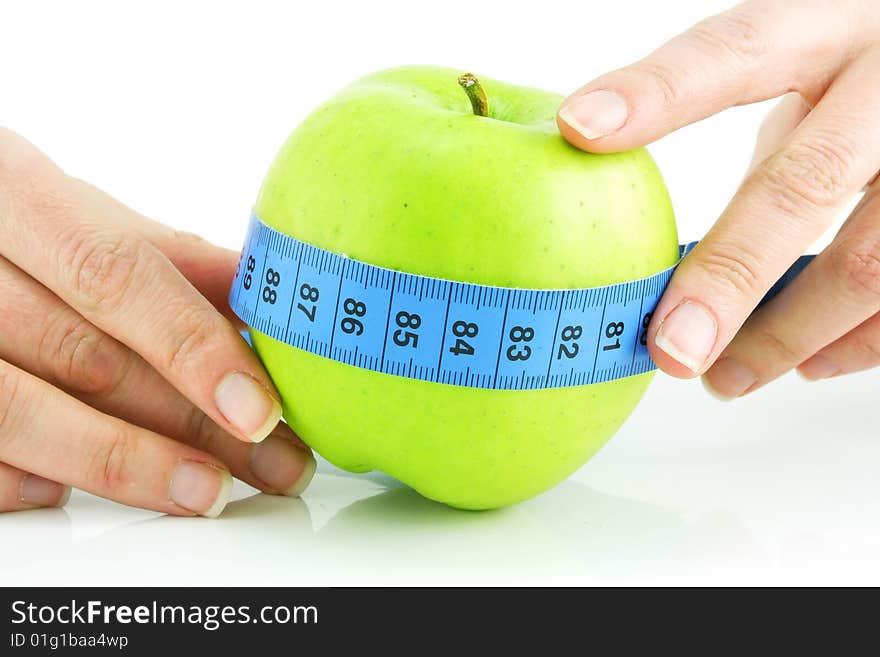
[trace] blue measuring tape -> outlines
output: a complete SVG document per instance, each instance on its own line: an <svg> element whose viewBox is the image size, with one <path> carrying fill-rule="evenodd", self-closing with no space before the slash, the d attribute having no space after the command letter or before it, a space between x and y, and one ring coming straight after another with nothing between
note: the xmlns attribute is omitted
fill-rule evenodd
<svg viewBox="0 0 880 657"><path fill-rule="evenodd" d="M564 290L548 290L505 288L451 281L400 272L360 262L310 245L277 231L253 214L229 298L231 308L247 325L283 343L332 360L383 373L439 383L479 388L519 390L576 386L613 380L647 372L656 368L647 351L647 330L654 309L678 264L650 277L601 287ZM800 272L813 256L802 256L765 297L765 302ZM680 247L681 259L694 248L695 242Z"/></svg>

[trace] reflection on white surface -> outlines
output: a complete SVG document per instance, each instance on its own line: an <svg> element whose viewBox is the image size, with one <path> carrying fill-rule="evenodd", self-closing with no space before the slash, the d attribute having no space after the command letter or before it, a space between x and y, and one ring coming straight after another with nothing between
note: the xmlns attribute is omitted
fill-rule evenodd
<svg viewBox="0 0 880 657"><path fill-rule="evenodd" d="M242 484L221 520L182 519L129 509L83 494L75 494L68 508L0 516L0 582L7 584L241 584L312 585L365 584L818 583L880 582L874 557L880 544L876 520L880 489L875 473L880 452L871 415L877 372L810 386L792 377L748 399L723 405L706 396L697 384L659 378L636 413L607 448L573 478L538 499L494 512L462 512L433 503L382 475L352 476L324 465L302 501L258 495Z"/></svg>
<svg viewBox="0 0 880 657"><path fill-rule="evenodd" d="M710 521L689 523L676 511L599 493L579 483L567 482L540 501L500 511L477 513L457 511L429 501L401 485L383 490L363 480L329 474L319 478L308 500L291 500L255 494L231 503L221 523L159 516L118 524L94 535L75 540L71 519L88 512L91 501L80 496L70 510L31 514L29 524L39 532L44 549L17 556L18 565L6 581L22 584L45 578L51 569L62 582L115 584L232 583L290 584L391 583L497 583L566 582L584 578L631 580L634 562L661 576L686 575L691 563L706 552L718 553L750 542L742 529Z"/></svg>

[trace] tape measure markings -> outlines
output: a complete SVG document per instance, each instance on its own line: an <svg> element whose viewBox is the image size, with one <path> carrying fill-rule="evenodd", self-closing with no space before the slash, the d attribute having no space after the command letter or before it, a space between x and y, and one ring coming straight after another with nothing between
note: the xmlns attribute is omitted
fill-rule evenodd
<svg viewBox="0 0 880 657"><path fill-rule="evenodd" d="M332 253L278 232L252 215L230 296L230 307L247 325L283 343L349 365L410 378L462 386L493 389L532 389L575 386L606 381L646 372L655 368L647 350L646 330L653 311L676 266L646 278L601 287L564 290L541 290L506 288L444 280L381 268ZM774 293L811 259L805 256L788 272ZM691 250L696 242L680 247L681 258Z"/></svg>
<svg viewBox="0 0 880 657"><path fill-rule="evenodd" d="M246 274L239 272L230 303L246 323L274 338L310 352L361 367L419 379L479 387L523 389L595 382L651 369L637 349L637 331L625 336L625 324L633 322L631 302L638 301L636 320L644 310L646 280L581 291L517 290L446 281L378 268L332 254L274 231L254 217L242 261ZM605 363L601 351L602 332L596 328L591 371L583 371L562 361L563 355L576 358L580 343L586 321L602 309L601 324L610 306L621 315L605 329L608 337L617 339L603 350L622 348L628 355L626 366L613 359ZM348 317L350 333L373 336L373 352L378 339L382 348L377 357L363 340L356 344L338 345L340 309L357 311L358 320ZM462 353L473 355L481 331L480 350L489 342L496 344L494 369L474 371L474 362L457 362L452 358ZM385 331L365 330L366 308L377 306L385 310ZM332 289L336 295L322 300L334 306L330 324L325 324L328 313L318 313L319 291ZM281 323L278 319L278 298L292 298ZM257 270L265 284L259 293L249 293ZM401 355L400 348L417 347L420 339L428 347ZM426 320L443 330L417 331ZM575 315L570 299L582 297L580 312ZM293 262L293 285L287 288L289 266ZM352 283L357 283L362 302L355 299ZM242 295L253 298L252 308L242 302ZM305 333L297 326L308 320ZM457 318L450 335L450 319ZM505 308L498 321L502 298ZM388 301L378 299L385 290ZM563 334L558 330L565 318ZM392 316L399 327L391 326Z"/></svg>

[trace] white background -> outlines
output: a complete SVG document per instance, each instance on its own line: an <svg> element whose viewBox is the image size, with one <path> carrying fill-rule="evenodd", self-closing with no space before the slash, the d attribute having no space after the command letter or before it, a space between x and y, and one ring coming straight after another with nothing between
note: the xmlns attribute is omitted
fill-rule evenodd
<svg viewBox="0 0 880 657"><path fill-rule="evenodd" d="M198 584L763 583L880 583L877 479L876 398L878 374L873 372L812 385L790 376L744 400L724 405L705 394L699 384L658 376L642 404L608 446L569 481L537 499L497 512L465 514L426 501L380 476L347 476L324 464L303 501L259 496L243 485L221 520L166 518L76 493L67 508L0 516L0 584ZM730 4L720 0L539 3L453 1L409 2L208 3L14 2L0 6L0 123L29 137L68 171L105 189L145 214L237 249L262 176L285 136L313 107L357 76L388 66L417 63L438 64L567 93L592 77L640 57L689 24ZM670 185L683 241L702 236L730 198L749 159L753 136L767 105L735 109L664 139L651 148Z"/></svg>

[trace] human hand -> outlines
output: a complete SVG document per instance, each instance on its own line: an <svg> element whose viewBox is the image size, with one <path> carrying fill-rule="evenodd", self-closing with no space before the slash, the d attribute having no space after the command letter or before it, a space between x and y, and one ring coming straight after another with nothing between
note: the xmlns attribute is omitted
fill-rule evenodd
<svg viewBox="0 0 880 657"><path fill-rule="evenodd" d="M725 400L747 394L795 367L808 379L821 379L880 365L880 184L873 184L880 165L880 17L875 2L864 0L753 0L698 24L637 63L600 77L564 100L557 118L563 136L578 148L600 154L642 146L678 128L731 107L789 94L770 116L761 131L753 168L713 228L678 268L656 310L649 331L649 351L660 368L677 377L702 376L709 389ZM868 184L866 194L832 242L782 293L753 313L761 298L797 257L831 225L840 209Z"/></svg>
<svg viewBox="0 0 880 657"><path fill-rule="evenodd" d="M282 423L277 391L238 331L225 299L239 255L148 220L82 181L69 177L22 137L0 127L0 511L64 504L71 486L126 504L178 515L215 517L228 502L233 475L265 492L297 496L314 474L315 460L309 449Z"/></svg>

